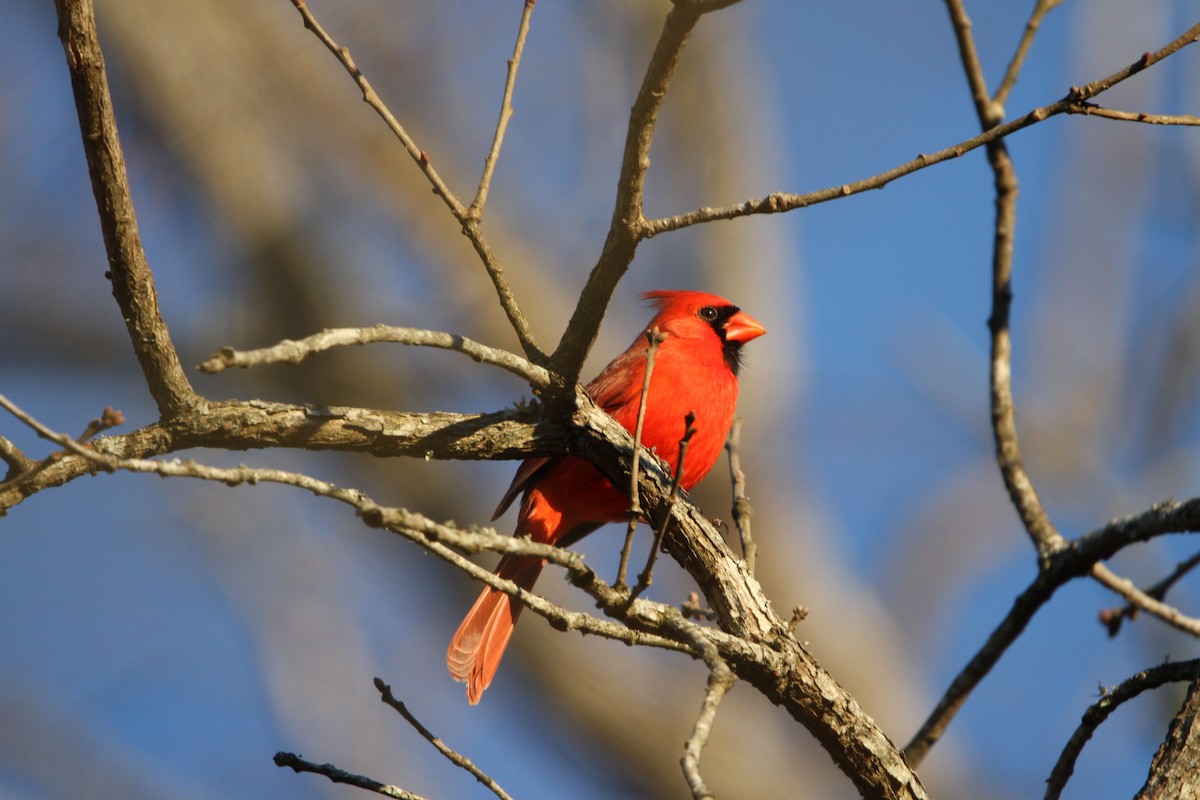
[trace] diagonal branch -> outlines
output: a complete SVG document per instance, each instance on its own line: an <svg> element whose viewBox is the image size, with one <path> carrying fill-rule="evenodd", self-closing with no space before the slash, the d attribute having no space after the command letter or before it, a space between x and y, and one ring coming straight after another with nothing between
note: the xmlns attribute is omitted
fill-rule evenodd
<svg viewBox="0 0 1200 800"><path fill-rule="evenodd" d="M513 55L508 61L508 66L500 113L489 152L485 159L485 165L475 197L465 212L465 217L477 222L481 221L495 167L498 159L508 122L513 113L512 98L518 70L530 24L530 19L536 0L525 0L524 6Z"/></svg>
<svg viewBox="0 0 1200 800"><path fill-rule="evenodd" d="M1200 658L1187 661L1162 664L1133 675L1111 691L1105 692L1102 698L1087 709L1080 724L1067 743L1048 779L1045 800L1057 800L1073 773L1076 760L1095 731L1119 706L1146 691L1154 689L1168 683L1200 680Z"/></svg>
<svg viewBox="0 0 1200 800"><path fill-rule="evenodd" d="M452 749L425 727L411 712L404 703L395 698L390 687L377 676L374 680L374 685L381 695L381 700L396 711L424 738L442 755L453 764L468 772L481 784L502 800L512 800L511 796L501 788L494 778L481 770L467 757Z"/></svg>
<svg viewBox="0 0 1200 800"><path fill-rule="evenodd" d="M599 259L593 268L566 329L551 360L552 367L570 384L576 383L583 363L593 343L613 292L632 261L638 243L648 235L643 207L645 182L650 163L650 150L659 113L688 38L703 14L732 3L707 4L693 0L676 0L666 18L630 113L610 228Z"/></svg>
<svg viewBox="0 0 1200 800"><path fill-rule="evenodd" d="M1034 580L1016 599L1012 608L982 646L955 677L934 709L904 749L908 762L916 768L940 738L969 695L990 671L1037 613L1064 583L1090 574L1096 564L1111 557L1129 545L1171 533L1200 532L1200 497L1182 503L1168 502L1157 504L1144 512L1111 521L1103 527L1072 540L1061 550L1057 551L1043 564Z"/></svg>
<svg viewBox="0 0 1200 800"><path fill-rule="evenodd" d="M169 417L196 407L202 400L192 387L184 371L159 308L153 277L141 241L112 104L91 0L55 0L59 23L58 33L65 50L87 162L109 264L109 280L148 387L162 417Z"/></svg>
<svg viewBox="0 0 1200 800"><path fill-rule="evenodd" d="M1187 616L1174 607L1162 601L1162 594L1156 595L1154 589L1147 591L1140 590L1133 582L1114 573L1104 564L1096 563L1092 569L1092 576L1101 584L1115 592L1128 602L1127 608L1142 610L1157 617L1165 623L1194 637L1200 638L1200 619ZM1119 615L1116 623L1109 622L1110 637L1115 633L1114 626L1119 626Z"/></svg>
<svg viewBox="0 0 1200 800"><path fill-rule="evenodd" d="M1061 4L1062 0L1038 0L1024 29L1016 51L1007 66L1003 77L993 96L994 102L1003 108L1007 100L1009 94L1015 85L1020 71L1041 23L1047 14L1056 7Z"/></svg>
<svg viewBox="0 0 1200 800"><path fill-rule="evenodd" d="M542 363L547 359L537 344L527 320L519 307L501 266L480 228L477 216L472 216L435 169L427 152L421 149L379 96L353 59L348 49L339 45L324 29L309 10L304 0L291 0L303 18L305 25L338 60L360 89L364 100L383 120L430 182L436 194L441 197L453 216L462 226L462 230L471 242L492 281L500 302L528 358L536 363Z"/></svg>
<svg viewBox="0 0 1200 800"><path fill-rule="evenodd" d="M996 125L975 136L932 153L922 153L915 158L870 177L801 194L778 192L728 205L703 207L673 216L643 220L641 224L642 238L647 238L699 224L756 215L782 213L885 187L897 179L930 166L961 157L971 151L1055 116L1069 112L1080 103L1105 91L1200 39L1200 22L1161 49L1144 55L1132 64L1110 75L1080 87L1072 87L1063 98L1053 103L1033 109L1007 123Z"/></svg>

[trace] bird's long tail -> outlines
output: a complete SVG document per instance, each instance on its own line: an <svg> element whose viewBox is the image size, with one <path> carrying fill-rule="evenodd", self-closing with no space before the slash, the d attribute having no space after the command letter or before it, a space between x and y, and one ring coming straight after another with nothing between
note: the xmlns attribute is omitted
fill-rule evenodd
<svg viewBox="0 0 1200 800"><path fill-rule="evenodd" d="M470 704L477 704L496 672L524 604L502 592L486 586L451 639L447 652L447 665L453 679L467 683L467 697ZM526 590L531 590L546 563L540 559L506 555L501 561L495 573L498 577L510 580Z"/></svg>

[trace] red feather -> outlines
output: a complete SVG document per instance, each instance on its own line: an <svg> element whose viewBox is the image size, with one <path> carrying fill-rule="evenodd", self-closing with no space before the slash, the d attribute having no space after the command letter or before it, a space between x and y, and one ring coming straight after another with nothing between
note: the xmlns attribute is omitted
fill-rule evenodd
<svg viewBox="0 0 1200 800"><path fill-rule="evenodd" d="M722 451L733 417L738 394L737 372L741 345L765 333L763 326L723 298L694 291L654 291L644 295L659 308L656 315L628 349L611 362L586 388L593 400L627 429L634 431L646 366L647 332L655 327L666 337L659 346L651 376L641 442L677 469L678 443L685 431L687 413L695 413L695 431L686 454L681 487L689 490L707 474ZM520 492L524 492L515 533L538 542L567 546L606 523L625 520L630 502L588 462L571 456L531 458L523 462L494 516L502 514ZM468 702L476 704L495 674L523 604L487 586L454 634L447 652L447 664L454 679L466 682ZM495 574L531 590L546 562L530 557L504 556Z"/></svg>

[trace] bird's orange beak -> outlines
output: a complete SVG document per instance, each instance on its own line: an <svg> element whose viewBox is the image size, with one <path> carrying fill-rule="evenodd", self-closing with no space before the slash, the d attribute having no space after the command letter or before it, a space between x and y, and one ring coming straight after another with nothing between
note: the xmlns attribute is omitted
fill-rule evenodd
<svg viewBox="0 0 1200 800"><path fill-rule="evenodd" d="M724 327L726 341L743 344L765 334L767 330L759 322L743 311L739 311L729 318Z"/></svg>

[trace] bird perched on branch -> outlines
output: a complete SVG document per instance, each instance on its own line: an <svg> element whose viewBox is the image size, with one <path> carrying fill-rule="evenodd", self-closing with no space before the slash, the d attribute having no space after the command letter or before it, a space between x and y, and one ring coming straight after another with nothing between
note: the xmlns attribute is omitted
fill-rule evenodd
<svg viewBox="0 0 1200 800"><path fill-rule="evenodd" d="M687 428L686 416L694 414L693 433L684 457L680 486L689 490L708 473L723 448L736 408L741 346L767 332L759 322L722 297L695 291L652 291L643 296L659 309L644 331L586 387L591 398L630 432L635 431L647 362L648 336L653 331L659 340L646 399L641 444L653 450L678 472L678 446ZM532 541L567 547L604 524L627 519L630 501L587 461L568 455L530 458L522 463L492 518L500 516L523 491L515 536L529 536ZM454 635L447 650L447 664L454 679L467 683L468 702L476 705L495 674L523 604L509 595L489 587L484 589ZM495 574L530 591L546 563L543 559L506 554L500 562Z"/></svg>

